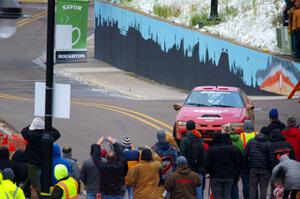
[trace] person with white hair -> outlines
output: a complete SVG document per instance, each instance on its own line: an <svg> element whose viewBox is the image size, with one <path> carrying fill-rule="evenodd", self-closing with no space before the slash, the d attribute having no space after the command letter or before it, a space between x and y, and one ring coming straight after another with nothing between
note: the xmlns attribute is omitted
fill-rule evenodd
<svg viewBox="0 0 300 199"><path fill-rule="evenodd" d="M23 137L27 142L27 144L25 150L25 158L28 165L28 177L26 181L26 183L31 183L31 185L38 195L40 192L40 177L42 161L42 139L44 131L44 122L41 118L37 117L35 118L34 118L31 124L23 129L21 133ZM60 138L60 133L55 129L53 127L51 135L54 141L55 141Z"/></svg>

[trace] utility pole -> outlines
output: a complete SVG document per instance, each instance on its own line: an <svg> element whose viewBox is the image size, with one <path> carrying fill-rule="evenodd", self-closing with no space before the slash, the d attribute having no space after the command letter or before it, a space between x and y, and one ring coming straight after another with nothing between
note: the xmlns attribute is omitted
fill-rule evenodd
<svg viewBox="0 0 300 199"><path fill-rule="evenodd" d="M47 43L46 76L46 81L45 112L45 126L44 133L42 139L42 155L43 153L42 162L41 185L41 198L49 198L50 194L50 190L52 175L52 159L53 143L54 141L52 137L52 118L53 96L53 77L54 55L54 44L55 22L55 0L48 0L48 7L47 30Z"/></svg>
<svg viewBox="0 0 300 199"><path fill-rule="evenodd" d="M210 19L214 19L218 18L218 0L211 0L211 6Z"/></svg>

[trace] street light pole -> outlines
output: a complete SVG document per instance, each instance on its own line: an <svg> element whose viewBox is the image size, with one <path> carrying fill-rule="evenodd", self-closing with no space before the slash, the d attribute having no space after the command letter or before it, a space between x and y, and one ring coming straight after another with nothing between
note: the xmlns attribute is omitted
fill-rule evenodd
<svg viewBox="0 0 300 199"><path fill-rule="evenodd" d="M52 157L53 143L54 141L52 137L52 130L53 132L52 123L52 118L53 96L53 77L54 55L54 44L55 22L55 0L48 0L48 7L47 30L47 53L46 58L47 56L46 63L46 86L45 109L45 126L44 133L42 139L42 148L43 158L42 162L41 185L41 198L49 198L50 194L50 190L52 175Z"/></svg>

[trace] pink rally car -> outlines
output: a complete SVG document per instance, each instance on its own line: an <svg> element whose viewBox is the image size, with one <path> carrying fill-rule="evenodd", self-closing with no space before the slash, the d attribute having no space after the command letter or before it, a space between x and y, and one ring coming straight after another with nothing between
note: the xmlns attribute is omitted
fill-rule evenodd
<svg viewBox="0 0 300 199"><path fill-rule="evenodd" d="M173 134L178 141L186 131L186 123L189 119L195 121L197 130L201 133L204 140L208 142L211 141L213 134L221 132L222 126L227 123L230 123L234 126L237 133L242 132L244 120L254 120L254 107L244 91L238 88L233 87L215 86L201 86L193 89L188 96L183 105L175 104L174 109L178 112L174 126Z"/></svg>

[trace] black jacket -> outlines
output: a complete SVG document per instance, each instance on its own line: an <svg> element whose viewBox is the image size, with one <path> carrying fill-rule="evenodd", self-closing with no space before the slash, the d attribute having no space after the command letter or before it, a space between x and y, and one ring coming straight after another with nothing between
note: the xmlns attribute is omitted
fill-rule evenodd
<svg viewBox="0 0 300 199"><path fill-rule="evenodd" d="M15 165L15 181L17 184L18 185L25 182L28 176L28 165L26 164L26 160L24 156L24 151L18 150L13 154L12 159Z"/></svg>
<svg viewBox="0 0 300 199"><path fill-rule="evenodd" d="M22 135L24 139L28 142L25 151L25 157L28 163L33 165L40 166L41 166L42 156L42 147L41 141L43 134L44 130L29 130L29 126L26 126L21 132ZM60 137L60 133L55 129L53 128L52 136L55 142Z"/></svg>
<svg viewBox="0 0 300 199"><path fill-rule="evenodd" d="M238 149L233 145L226 142L223 137L223 140L214 140L212 145L209 149L207 153L205 163L205 167L206 171L210 174L211 178L219 178L223 179L232 178L236 178L239 174L240 168L242 164L241 161L241 155Z"/></svg>
<svg viewBox="0 0 300 199"><path fill-rule="evenodd" d="M0 170L4 170L5 168L9 168L13 170L15 173L16 171L15 165L13 161L9 160L9 152L7 148L5 147L1 147L0 150Z"/></svg>
<svg viewBox="0 0 300 199"><path fill-rule="evenodd" d="M202 138L195 136L192 132L188 132L181 140L180 145L180 153L187 159L189 167L195 172L198 173L202 171L204 166L204 151L203 142ZM198 157L196 161L196 159L194 156Z"/></svg>
<svg viewBox="0 0 300 199"><path fill-rule="evenodd" d="M248 169L258 168L259 169L269 169L271 172L271 168L272 156L270 152L270 148L271 144L267 136L261 133L257 134L254 139L249 140L246 146L244 153L247 164Z"/></svg>
<svg viewBox="0 0 300 199"><path fill-rule="evenodd" d="M286 127L286 125L279 120L274 120L267 126L268 130L269 133L274 130L277 129L284 130Z"/></svg>
<svg viewBox="0 0 300 199"><path fill-rule="evenodd" d="M271 154L272 162L271 161L272 168L276 166L279 162L279 160L280 156L287 153L290 159L295 159L295 154L293 148L290 143L288 143L283 135L279 129L276 130L273 130L269 135L269 140L271 141L271 145L270 150Z"/></svg>
<svg viewBox="0 0 300 199"><path fill-rule="evenodd" d="M125 183L126 168L127 168L125 159L124 159L122 151L122 147L120 144L116 143L112 145L117 156L116 160L112 162L103 162L101 158L100 159L101 147L100 145L94 145L92 148L92 157L99 171L100 175L100 192L104 194L111 195L123 195L123 191L122 188Z"/></svg>

